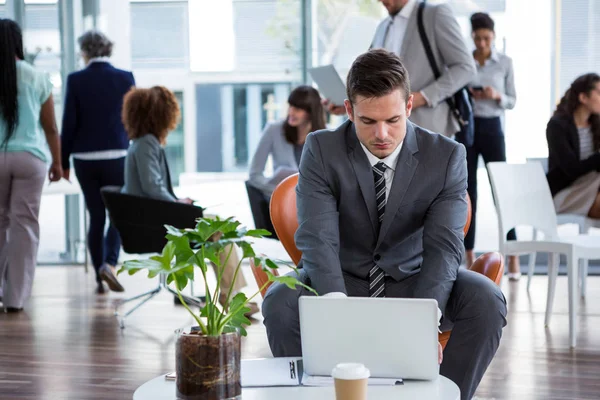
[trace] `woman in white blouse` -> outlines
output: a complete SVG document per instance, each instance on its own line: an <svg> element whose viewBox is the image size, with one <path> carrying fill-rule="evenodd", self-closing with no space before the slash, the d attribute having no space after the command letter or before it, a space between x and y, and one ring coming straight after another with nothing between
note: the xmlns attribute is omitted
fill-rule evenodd
<svg viewBox="0 0 600 400"><path fill-rule="evenodd" d="M487 13L476 13L471 16L472 36L476 48L473 53L477 68L477 75L475 79L470 85L470 91L474 99L475 135L473 145L467 148L468 182L468 192L471 199L473 216L470 228L465 238L466 259L467 267L474 262L474 250L477 197L477 167L480 154L485 163L496 161L506 161L505 142L503 128L503 119L505 110L514 108L516 100L516 95L512 62L511 58L499 52L494 47L495 33L493 19ZM520 269L517 256L509 256L509 279L518 279L520 275ZM507 234L507 240L517 240L514 229Z"/></svg>

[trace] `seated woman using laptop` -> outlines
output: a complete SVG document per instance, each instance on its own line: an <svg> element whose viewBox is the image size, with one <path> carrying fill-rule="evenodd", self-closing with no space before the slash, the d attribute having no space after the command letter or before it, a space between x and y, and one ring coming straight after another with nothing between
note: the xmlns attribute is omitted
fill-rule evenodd
<svg viewBox="0 0 600 400"><path fill-rule="evenodd" d="M149 89L133 88L125 95L122 116L124 125L131 141L127 154L125 164L125 183L122 192L127 194L188 204L192 207L193 202L190 198L178 199L174 192L171 181L167 159L163 147L166 143L169 132L176 128L180 118L180 109L175 95L167 88L160 86L156 86ZM237 253L233 251L225 267L221 284L221 295L219 301L223 302L233 279L233 275L239 261ZM238 292L247 285L242 275L238 276L235 282L234 292ZM250 310L249 315L258 312L258 306L254 303L249 303ZM226 258L228 252L224 252L222 257Z"/></svg>
<svg viewBox="0 0 600 400"><path fill-rule="evenodd" d="M600 76L594 73L589 73L581 76L574 81L561 100L553 116L548 123L546 132L549 149L548 171L547 177L557 213L566 213L583 215L596 219L600 219Z"/></svg>

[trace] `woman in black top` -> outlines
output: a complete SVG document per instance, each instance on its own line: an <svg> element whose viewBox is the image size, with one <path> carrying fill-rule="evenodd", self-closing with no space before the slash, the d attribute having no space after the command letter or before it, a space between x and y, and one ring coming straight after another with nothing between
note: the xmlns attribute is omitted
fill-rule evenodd
<svg viewBox="0 0 600 400"><path fill-rule="evenodd" d="M557 213L567 213L584 215L593 218L600 218L600 75L593 73L589 73L581 76L574 81L561 100L553 116L548 123L546 132L549 149L549 168L547 177Z"/></svg>

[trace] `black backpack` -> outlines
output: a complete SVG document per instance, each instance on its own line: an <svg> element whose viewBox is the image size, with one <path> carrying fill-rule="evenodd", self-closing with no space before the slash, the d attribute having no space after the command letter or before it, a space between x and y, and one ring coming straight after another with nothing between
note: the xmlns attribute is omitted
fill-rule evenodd
<svg viewBox="0 0 600 400"><path fill-rule="evenodd" d="M466 87L463 87L452 96L446 99L446 101L455 118L459 123L460 129L455 135L457 141L468 147L473 145L474 137L474 120L471 97L469 92ZM428 39L426 35L423 20L423 12L425 5L425 0L419 4L418 15L418 28L420 37L436 80L442 75L438 68Z"/></svg>

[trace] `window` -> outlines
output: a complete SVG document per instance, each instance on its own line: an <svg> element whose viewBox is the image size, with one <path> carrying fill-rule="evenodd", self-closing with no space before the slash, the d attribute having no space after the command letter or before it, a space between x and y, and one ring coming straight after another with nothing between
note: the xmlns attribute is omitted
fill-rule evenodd
<svg viewBox="0 0 600 400"><path fill-rule="evenodd" d="M557 11L558 15L560 40L559 57L559 86L556 93L556 101L561 97L574 79L583 74L590 72L598 72L600 68L600 3L596 0L561 0L561 7Z"/></svg>
<svg viewBox="0 0 600 400"><path fill-rule="evenodd" d="M131 2L131 42L132 62L133 68L185 68L188 63L188 5L186 1L162 2Z"/></svg>
<svg viewBox="0 0 600 400"><path fill-rule="evenodd" d="M220 0L216 5L209 2L189 2L191 71L204 73L217 72L226 72L232 80L239 82L261 79L257 77L269 75L270 79L299 82L301 77L301 35L300 0ZM206 39L215 36L222 39L216 42Z"/></svg>
<svg viewBox="0 0 600 400"><path fill-rule="evenodd" d="M58 6L57 1L41 3L27 2L25 5L25 23L23 27L24 44L27 60L38 67L49 72L58 74L58 80L60 76L61 61L60 56L61 50L58 11Z"/></svg>
<svg viewBox="0 0 600 400"><path fill-rule="evenodd" d="M301 39L300 0L233 0L233 17L235 37L235 69L239 71L258 72L276 71L295 76L291 79L298 79L297 74L301 66Z"/></svg>
<svg viewBox="0 0 600 400"><path fill-rule="evenodd" d="M60 128L60 124L62 113L62 102L61 53L61 42L59 26L58 1L47 0L45 1L26 1L24 9L25 13L25 22L23 27L23 36L25 55L27 61L39 69L48 72L50 75L53 86L53 94L57 121Z"/></svg>
<svg viewBox="0 0 600 400"><path fill-rule="evenodd" d="M284 118L287 111L287 98L293 85L283 82L267 82L265 83L205 84L196 85L197 141L197 165L198 171L216 172L223 171L245 172L260 140L264 126L268 123Z"/></svg>
<svg viewBox="0 0 600 400"><path fill-rule="evenodd" d="M483 11L489 13L494 13L505 12L506 8L506 0L449 0L451 1L443 0L434 0L430 3L448 3L457 17L462 16L470 16L473 12Z"/></svg>
<svg viewBox="0 0 600 400"><path fill-rule="evenodd" d="M314 40L316 47L313 52L313 66L333 64L341 75L345 76L355 58L369 48L377 26L386 14L385 8L378 2L374 2L367 0L317 0L312 22L316 29L316 36Z"/></svg>
<svg viewBox="0 0 600 400"><path fill-rule="evenodd" d="M217 3L201 2L189 2L190 68L196 78L197 169L204 172L231 171L245 172L259 142L265 124L284 117L287 109L287 99L291 88L301 83L302 52L301 27L301 0L221 0ZM207 40L207 36L222 38L215 44Z"/></svg>

